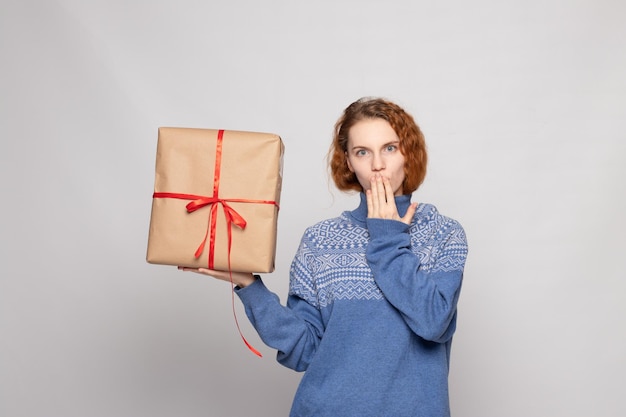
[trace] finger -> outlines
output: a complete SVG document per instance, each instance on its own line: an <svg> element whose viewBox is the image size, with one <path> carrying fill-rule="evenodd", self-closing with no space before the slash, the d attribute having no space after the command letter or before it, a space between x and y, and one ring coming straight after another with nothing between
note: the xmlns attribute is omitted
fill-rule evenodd
<svg viewBox="0 0 626 417"><path fill-rule="evenodd" d="M403 222L408 225L410 225L413 218L416 212L417 207L419 203L411 203L407 210L406 214L405 215L401 220Z"/></svg>
<svg viewBox="0 0 626 417"><path fill-rule="evenodd" d="M366 195L367 209L368 217L371 217L373 210L372 194L371 189L367 189L369 190L366 190Z"/></svg>
<svg viewBox="0 0 626 417"><path fill-rule="evenodd" d="M383 179L383 183L385 190L385 194L386 200L388 203L392 203L395 207L394 191L392 188L389 178L385 177Z"/></svg>
<svg viewBox="0 0 626 417"><path fill-rule="evenodd" d="M211 276L220 279L224 279L229 277L228 272L222 271L211 270L206 268L199 268L187 267L179 266L178 269L187 272L192 272Z"/></svg>
<svg viewBox="0 0 626 417"><path fill-rule="evenodd" d="M383 179L380 175L377 175L376 177L377 193L377 197L380 208L384 206L386 202L386 193L384 184Z"/></svg>
<svg viewBox="0 0 626 417"><path fill-rule="evenodd" d="M214 270L206 268L198 268L198 272L203 274L208 275L221 280L230 280L230 275L232 274L227 271L222 271Z"/></svg>
<svg viewBox="0 0 626 417"><path fill-rule="evenodd" d="M375 176L372 176L370 180L370 186L372 205L372 209L369 215L372 216L378 216L379 212L379 196L377 180Z"/></svg>
<svg viewBox="0 0 626 417"><path fill-rule="evenodd" d="M198 268L201 272L223 281L230 282L240 287L244 287L251 284L255 279L252 273L247 272L225 271L212 270L204 268Z"/></svg>

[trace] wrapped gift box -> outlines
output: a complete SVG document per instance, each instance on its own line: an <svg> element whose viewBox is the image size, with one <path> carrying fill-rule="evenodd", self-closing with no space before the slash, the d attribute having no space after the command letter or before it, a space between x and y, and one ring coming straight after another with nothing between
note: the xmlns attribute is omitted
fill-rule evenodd
<svg viewBox="0 0 626 417"><path fill-rule="evenodd" d="M155 182L146 259L148 263L249 272L271 272L274 268L276 244L278 208L282 182L282 162L284 147L280 137L276 134L225 130L160 127L158 135Z"/></svg>

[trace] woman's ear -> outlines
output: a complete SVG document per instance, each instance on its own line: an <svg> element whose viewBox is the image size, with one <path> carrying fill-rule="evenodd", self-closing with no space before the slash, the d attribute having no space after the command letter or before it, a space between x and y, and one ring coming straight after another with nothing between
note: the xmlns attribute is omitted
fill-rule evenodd
<svg viewBox="0 0 626 417"><path fill-rule="evenodd" d="M346 152L344 153L347 166L350 171L350 172L354 173L354 170L352 166L348 157L348 153Z"/></svg>

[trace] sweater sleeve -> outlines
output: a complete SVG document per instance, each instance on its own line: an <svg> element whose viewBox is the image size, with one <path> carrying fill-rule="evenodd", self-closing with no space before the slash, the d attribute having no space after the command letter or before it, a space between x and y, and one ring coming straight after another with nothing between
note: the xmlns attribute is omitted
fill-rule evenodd
<svg viewBox="0 0 626 417"><path fill-rule="evenodd" d="M467 252L467 246L465 234L460 224L453 220L441 217L446 220L436 224L426 245L428 250L420 257L412 250L409 226L399 221L378 219L367 219L371 240L367 249L367 258L377 284L389 302L401 313L409 327L418 335L427 340L443 343L451 339L456 327L456 312Z"/></svg>
<svg viewBox="0 0 626 417"><path fill-rule="evenodd" d="M243 303L247 316L265 344L277 350L277 361L287 367L297 371L302 371L306 370L319 345L323 332L323 325L319 309L307 300L306 293L301 292L301 281L300 274L308 270L307 266L300 261L305 258L306 246L302 244L293 262L291 270L290 291L286 306L281 305L278 296L267 289L261 279L246 287L237 290L237 294Z"/></svg>

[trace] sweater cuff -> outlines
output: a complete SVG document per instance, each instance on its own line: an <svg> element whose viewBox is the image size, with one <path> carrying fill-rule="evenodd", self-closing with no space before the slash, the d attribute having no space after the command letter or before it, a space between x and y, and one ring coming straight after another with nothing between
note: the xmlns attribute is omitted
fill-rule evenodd
<svg viewBox="0 0 626 417"><path fill-rule="evenodd" d="M270 292L264 284L260 276L255 275L256 280L251 284L243 288L235 287L235 292L244 304L250 303L257 299L261 299L265 297Z"/></svg>
<svg viewBox="0 0 626 417"><path fill-rule="evenodd" d="M381 236L387 236L393 234L408 233L409 227L410 226L399 220L384 219L374 218L367 218L366 221L368 230L372 239Z"/></svg>

